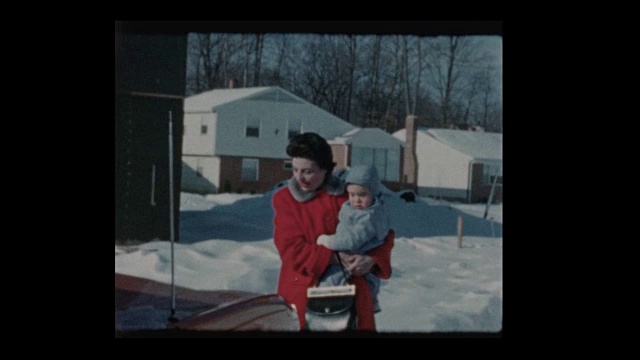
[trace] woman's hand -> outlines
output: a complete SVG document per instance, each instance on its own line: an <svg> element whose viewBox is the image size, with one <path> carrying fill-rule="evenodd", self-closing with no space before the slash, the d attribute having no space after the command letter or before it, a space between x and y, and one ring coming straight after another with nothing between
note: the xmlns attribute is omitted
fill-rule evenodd
<svg viewBox="0 0 640 360"><path fill-rule="evenodd" d="M338 253L346 271L355 276L360 276L369 273L371 268L375 265L375 260L370 256L366 255L352 254L348 254L341 252Z"/></svg>

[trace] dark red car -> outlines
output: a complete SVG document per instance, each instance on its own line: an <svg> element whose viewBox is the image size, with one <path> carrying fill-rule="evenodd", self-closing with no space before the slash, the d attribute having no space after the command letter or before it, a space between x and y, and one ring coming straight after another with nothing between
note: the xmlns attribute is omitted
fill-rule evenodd
<svg viewBox="0 0 640 360"><path fill-rule="evenodd" d="M173 335L188 334L209 334L213 332L295 332L300 331L296 311L286 303L283 298L275 294L264 295L250 292L230 290L210 291L194 290L177 286L175 288L175 308L173 305L171 285L133 276L115 273L115 324L116 336L124 337L140 335L169 334ZM172 306L175 310L172 315Z"/></svg>

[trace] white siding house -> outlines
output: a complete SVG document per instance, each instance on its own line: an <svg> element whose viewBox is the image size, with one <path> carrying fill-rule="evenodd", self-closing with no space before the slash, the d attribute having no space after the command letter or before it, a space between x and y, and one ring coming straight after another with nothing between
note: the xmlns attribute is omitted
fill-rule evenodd
<svg viewBox="0 0 640 360"><path fill-rule="evenodd" d="M254 88L218 89L185 98L184 115L182 190L203 193L234 192L265 192L280 182L291 177L290 159L285 151L290 137L299 133L314 132L324 137L331 145L337 165L335 171L350 165L351 155L356 154L356 163L369 162L374 163L389 181L397 181L400 173L402 142L380 129L360 129L320 108L279 87L258 87Z"/></svg>
<svg viewBox="0 0 640 360"><path fill-rule="evenodd" d="M287 163L286 147L290 136L303 132L316 132L329 140L354 128L354 126L310 103L278 87L257 87L255 88L218 89L185 98L184 107L183 161L182 190L204 193L216 193L221 191L260 192L267 190L279 182L292 176Z"/></svg>
<svg viewBox="0 0 640 360"><path fill-rule="evenodd" d="M486 201L489 196L493 179L497 174L497 185L493 200L502 201L502 134L477 131L418 128L416 136L417 176L417 191L419 195L461 200L471 202ZM406 129L401 129L392 135L401 140L406 140Z"/></svg>

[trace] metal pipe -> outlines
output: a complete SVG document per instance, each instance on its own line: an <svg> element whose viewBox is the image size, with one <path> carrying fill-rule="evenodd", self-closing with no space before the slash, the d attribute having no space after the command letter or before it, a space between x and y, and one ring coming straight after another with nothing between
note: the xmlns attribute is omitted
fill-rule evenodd
<svg viewBox="0 0 640 360"><path fill-rule="evenodd" d="M492 202L493 197L497 181L499 167L497 167L494 173L494 179L491 190L489 198L487 202L484 214L484 220L487 217L490 205Z"/></svg>
<svg viewBox="0 0 640 360"><path fill-rule="evenodd" d="M156 205L155 198L155 164L152 165L151 182L151 199L150 204L151 206L155 206Z"/></svg>

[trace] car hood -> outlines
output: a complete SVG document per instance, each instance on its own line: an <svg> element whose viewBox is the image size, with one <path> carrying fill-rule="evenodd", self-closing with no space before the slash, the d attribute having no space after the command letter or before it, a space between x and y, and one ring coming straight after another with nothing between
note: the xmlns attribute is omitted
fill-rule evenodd
<svg viewBox="0 0 640 360"><path fill-rule="evenodd" d="M283 298L275 294L260 294L251 292L232 290L218 290L210 291L189 289L175 285L175 307L173 306L171 285L130 275L115 273L115 326L116 334L125 335L130 332L155 330L190 331L300 331L296 313ZM172 306L175 310L172 315Z"/></svg>

